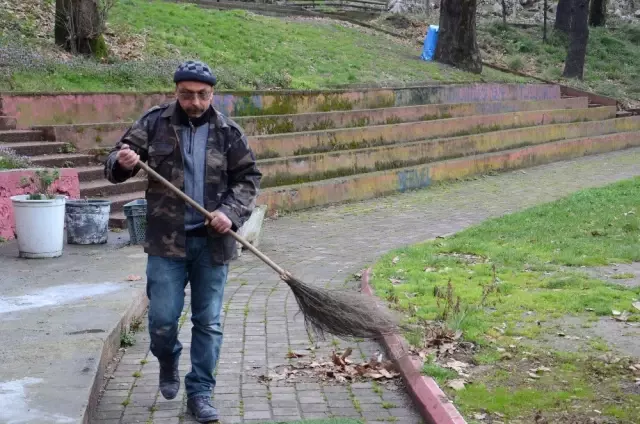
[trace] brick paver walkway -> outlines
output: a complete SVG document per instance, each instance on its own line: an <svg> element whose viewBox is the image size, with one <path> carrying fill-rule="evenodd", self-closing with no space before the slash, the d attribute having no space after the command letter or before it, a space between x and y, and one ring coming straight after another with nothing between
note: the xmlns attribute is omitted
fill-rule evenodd
<svg viewBox="0 0 640 424"><path fill-rule="evenodd" d="M436 236L457 231L486 219L559 198L578 189L603 185L640 174L640 148L559 163L368 201L292 214L267 223L260 248L277 262L307 282L338 285L355 284L353 274L371 263L388 250ZM332 416L341 417L359 417L369 423L394 422L409 424L421 422L402 389L365 383L341 385L309 381L292 384L280 382L266 386L257 379L267 368L288 362L286 355L289 350L303 350L314 344L306 332L288 287L279 280L273 271L248 252L233 265L228 287L225 294L224 339L218 371L215 403L223 416L222 423L285 421ZM146 329L136 335L136 344L127 351L117 367L99 406L98 423L120 424L144 422L163 424L194 421L184 410L184 383L179 400L165 401L157 391L158 364L149 352ZM320 342L314 356L324 360L335 346L354 347L354 357L369 357L379 347L369 342ZM190 327L187 304L180 336L185 346L181 364L181 377L188 369Z"/></svg>

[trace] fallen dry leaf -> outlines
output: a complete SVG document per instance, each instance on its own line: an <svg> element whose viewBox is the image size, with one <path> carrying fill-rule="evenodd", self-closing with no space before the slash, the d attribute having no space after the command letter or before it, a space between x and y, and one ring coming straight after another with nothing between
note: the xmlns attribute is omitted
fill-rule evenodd
<svg viewBox="0 0 640 424"><path fill-rule="evenodd" d="M394 265L398 263L400 259L397 255L396 257L393 258L392 263L393 265L394 263Z"/></svg>
<svg viewBox="0 0 640 424"><path fill-rule="evenodd" d="M449 381L447 384L447 386L457 391L463 390L465 387L465 381L462 379L456 379Z"/></svg>
<svg viewBox="0 0 640 424"><path fill-rule="evenodd" d="M464 375L466 368L469 367L469 364L456 360L449 360L444 366L451 369L455 370L458 374L463 375Z"/></svg>
<svg viewBox="0 0 640 424"><path fill-rule="evenodd" d="M306 356L306 354L301 352L295 351L289 351L286 356L286 358L298 358Z"/></svg>
<svg viewBox="0 0 640 424"><path fill-rule="evenodd" d="M394 285L402 284L405 281L400 279L394 278L389 278L389 281Z"/></svg>
<svg viewBox="0 0 640 424"><path fill-rule="evenodd" d="M539 379L540 377L540 376L532 372L528 372L528 376L534 379Z"/></svg>
<svg viewBox="0 0 640 424"><path fill-rule="evenodd" d="M528 370L534 373L548 372L552 370L551 369L547 367L542 366Z"/></svg>
<svg viewBox="0 0 640 424"><path fill-rule="evenodd" d="M258 376L258 381L262 383L284 380L288 382L295 382L304 377L316 380L333 380L340 383L351 382L364 379L385 380L391 380L400 376L391 361L383 361L382 354L376 355L366 362L354 363L349 357L353 350L349 348L342 353L332 352L329 361L317 361L307 362L299 361L294 364L276 366L277 371L273 370L263 375Z"/></svg>
<svg viewBox="0 0 640 424"><path fill-rule="evenodd" d="M634 302L633 301L632 306L635 308L640 311L640 302Z"/></svg>
<svg viewBox="0 0 640 424"><path fill-rule="evenodd" d="M614 319L621 322L625 322L627 321L629 317L629 313L627 311L623 311L620 315L616 316L614 316Z"/></svg>
<svg viewBox="0 0 640 424"><path fill-rule="evenodd" d="M127 276L127 280L130 281L138 281L142 279L142 277L138 275L131 274Z"/></svg>
<svg viewBox="0 0 640 424"><path fill-rule="evenodd" d="M473 415L473 418L477 420L482 420L486 419L487 414L482 414L478 413Z"/></svg>

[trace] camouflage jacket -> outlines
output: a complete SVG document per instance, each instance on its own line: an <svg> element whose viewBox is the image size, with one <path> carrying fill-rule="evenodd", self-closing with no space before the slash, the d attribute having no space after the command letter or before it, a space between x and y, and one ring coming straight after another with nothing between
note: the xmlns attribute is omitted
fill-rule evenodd
<svg viewBox="0 0 640 424"><path fill-rule="evenodd" d="M204 208L209 211L221 210L232 222L232 230L237 231L250 216L254 208L262 174L257 168L255 156L249 146L247 139L238 125L212 107L213 111L210 115L206 154ZM140 159L174 185L184 191L184 179L182 153L179 144L179 120L175 101L150 109L128 129L108 155L104 168L105 176L111 183L121 183L136 175L140 168L128 171L120 167L115 156L123 143L140 155ZM146 193L147 207L147 225L144 251L151 255L182 258L186 256L185 246L186 236L184 219L186 202L149 175ZM236 258L235 240L229 235L223 235L210 228L206 228L213 264L224 264Z"/></svg>

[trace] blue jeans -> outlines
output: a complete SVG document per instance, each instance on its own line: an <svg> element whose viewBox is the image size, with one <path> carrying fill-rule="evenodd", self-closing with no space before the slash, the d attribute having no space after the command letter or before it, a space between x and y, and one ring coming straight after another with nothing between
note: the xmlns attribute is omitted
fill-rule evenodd
<svg viewBox="0 0 640 424"><path fill-rule="evenodd" d="M151 353L162 363L177 363L182 350L182 345L178 339L179 319L184 306L185 287L189 281L191 285L191 308L193 325L190 352L192 369L185 377L185 385L188 398L198 395L211 396L216 382L213 372L217 363L223 337L220 319L220 315L228 272L228 265L212 265L206 237L188 237L186 243L187 256L183 259L149 256L147 266L147 295L149 299L149 331L151 342L150 347Z"/></svg>

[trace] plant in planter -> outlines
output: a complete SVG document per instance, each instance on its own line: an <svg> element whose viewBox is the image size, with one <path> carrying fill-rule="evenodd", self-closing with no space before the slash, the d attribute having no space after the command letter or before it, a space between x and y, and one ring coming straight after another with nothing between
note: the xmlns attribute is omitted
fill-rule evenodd
<svg viewBox="0 0 640 424"><path fill-rule="evenodd" d="M19 257L30 258L52 258L61 256L63 248L64 230L64 217L66 196L58 194L52 189L52 185L61 177L58 169L50 170L35 170L35 175L28 178L21 178L20 188L26 189L31 186L35 187L30 194L11 196L13 206L19 252Z"/></svg>

